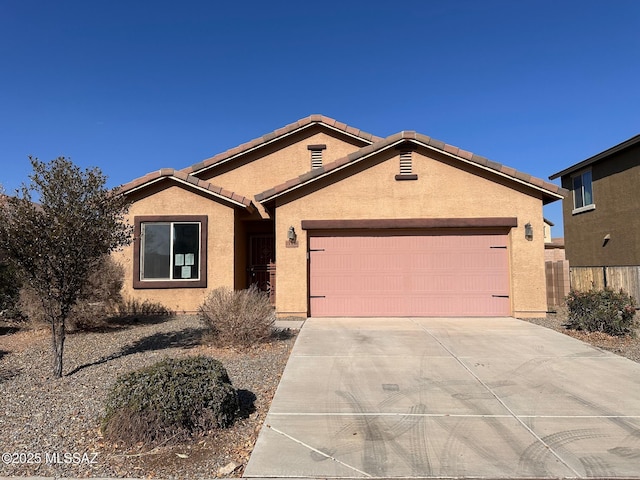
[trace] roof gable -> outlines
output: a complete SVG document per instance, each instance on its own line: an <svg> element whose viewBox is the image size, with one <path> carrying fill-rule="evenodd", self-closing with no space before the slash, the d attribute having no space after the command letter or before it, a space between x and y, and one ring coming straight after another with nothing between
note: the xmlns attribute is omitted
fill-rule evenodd
<svg viewBox="0 0 640 480"><path fill-rule="evenodd" d="M354 138L369 144L382 140L383 139L323 115L318 114L314 114L250 141L204 160L180 171L193 175L199 175L210 169L222 164L226 163L240 156L272 144L282 139L301 131L320 124L326 128Z"/></svg>
<svg viewBox="0 0 640 480"><path fill-rule="evenodd" d="M189 174L169 168L164 168L148 174L119 187L119 193L126 195L145 189L161 181L168 180L184 186L193 188L213 197L218 198L237 207L243 208L249 211L255 211L255 206L250 199L242 195L229 191Z"/></svg>
<svg viewBox="0 0 640 480"><path fill-rule="evenodd" d="M260 203L265 202L338 171L348 166L361 161L373 155L401 144L410 143L437 151L467 164L471 164L541 192L545 203L561 199L568 194L568 191L554 184L532 176L457 147L418 133L414 131L403 131L380 140L349 155L299 176L258 194L255 198Z"/></svg>

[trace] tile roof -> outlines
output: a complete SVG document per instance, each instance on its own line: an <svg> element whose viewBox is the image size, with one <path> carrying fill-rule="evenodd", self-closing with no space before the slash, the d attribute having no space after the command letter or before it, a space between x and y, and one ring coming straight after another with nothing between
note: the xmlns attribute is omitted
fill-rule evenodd
<svg viewBox="0 0 640 480"><path fill-rule="evenodd" d="M119 187L119 193L128 194L135 190L145 187L164 179L190 184L215 196L222 197L235 203L243 206L251 211L255 208L251 199L237 193L229 191L181 171L170 168L164 168L147 174Z"/></svg>
<svg viewBox="0 0 640 480"><path fill-rule="evenodd" d="M320 114L314 114L287 125L274 131L197 163L182 170L182 172L193 174L198 173L214 165L269 143L282 137L315 124L324 125L333 129L338 130L367 142L371 143L379 141L383 139Z"/></svg>
<svg viewBox="0 0 640 480"><path fill-rule="evenodd" d="M402 131L364 147L359 150L316 169L310 171L254 196L258 202L263 202L301 185L305 184L342 167L355 162L369 155L385 149L393 145L408 141L435 149L451 155L468 163L474 164L525 184L531 187L545 192L550 200L555 200L567 195L568 191L557 185L532 176L473 153L413 131Z"/></svg>

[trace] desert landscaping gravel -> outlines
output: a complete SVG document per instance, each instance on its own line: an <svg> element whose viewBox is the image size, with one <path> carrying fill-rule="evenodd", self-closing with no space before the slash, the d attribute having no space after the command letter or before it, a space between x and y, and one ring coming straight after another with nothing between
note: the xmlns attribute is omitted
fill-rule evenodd
<svg viewBox="0 0 640 480"><path fill-rule="evenodd" d="M540 318L528 319L529 322L534 323L570 336L598 348L609 351L634 361L640 363L640 331L636 313L636 327L633 335L629 335L622 337L615 337L603 333L595 332L591 333L582 331L571 330L566 328L566 312L562 311L548 314L546 318Z"/></svg>
<svg viewBox="0 0 640 480"><path fill-rule="evenodd" d="M67 336L63 379L51 379L50 331L7 328L0 323L0 453L4 454L0 469L0 476L91 477L126 477L167 479L233 477L241 476L269 407L295 339L293 334L243 352L203 345L204 328L195 316L177 316L159 321L116 326L100 332L71 334ZM111 444L103 439L99 428L104 402L110 386L117 376L154 363L168 357L180 357L202 353L222 361L243 401L245 415L229 429L212 431L208 435L180 443L172 442L152 448L140 445L132 448ZM566 316L561 313L527 320L640 362L640 340L637 335L621 338L601 334L570 331L564 327Z"/></svg>
<svg viewBox="0 0 640 480"><path fill-rule="evenodd" d="M243 352L201 345L204 329L196 316L177 316L157 322L119 326L96 332L67 335L64 357L64 376L60 379L51 378L52 362L49 330L14 330L5 328L0 337L0 452L3 456L0 465L0 476L114 477L207 478L219 476L240 476L252 449L294 342L294 335L289 335ZM100 420L108 390L117 376L154 363L168 357L179 357L202 354L216 358L224 364L242 400L244 415L229 429L212 431L207 435L181 443L171 442L152 448L140 445L130 448L105 442L100 432Z"/></svg>

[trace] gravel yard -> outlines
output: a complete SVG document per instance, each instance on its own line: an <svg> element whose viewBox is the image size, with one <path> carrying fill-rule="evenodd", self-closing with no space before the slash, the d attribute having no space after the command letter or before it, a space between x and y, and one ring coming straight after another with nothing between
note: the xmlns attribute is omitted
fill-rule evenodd
<svg viewBox="0 0 640 480"><path fill-rule="evenodd" d="M13 457L14 464L6 464L6 455L0 465L0 476L152 477L173 478L196 478L241 475L267 411L294 342L293 337L273 341L245 352L209 347L200 345L204 330L198 319L192 316L180 316L153 323L121 326L101 332L71 334L67 336L64 358L64 378L51 379L50 331L10 330L0 326L0 366L0 453L21 454ZM166 444L153 449L141 447L127 449L104 441L98 429L104 401L110 386L118 375L149 365L168 357L179 357L203 353L222 361L239 393L245 414L230 429L214 431L210 435L179 444Z"/></svg>
<svg viewBox="0 0 640 480"><path fill-rule="evenodd" d="M113 477L207 478L241 476L269 407L295 339L291 337L273 341L245 352L202 346L200 342L205 331L197 318L192 316L178 316L157 322L117 326L101 332L70 334L66 340L64 378L51 379L50 334L48 330L21 330L0 325L0 453L19 454L10 459L14 464L0 463L0 476ZM118 375L146 366L168 357L179 357L201 353L219 359L226 367L234 385L239 390L245 414L229 429L216 431L185 443L167 444L151 449L140 446L129 449L105 442L98 429L108 388ZM567 330L564 326L565 315L555 314L543 319L527 320L640 362L640 340L639 336L620 338Z"/></svg>
<svg viewBox="0 0 640 480"><path fill-rule="evenodd" d="M590 344L601 349L610 351L614 353L640 363L640 329L636 327L634 336L619 337L615 337L605 334L596 332L592 333L567 329L564 325L566 321L566 313L561 311L553 314L548 314L547 318L527 319L527 321L549 328ZM637 312L636 318L639 316Z"/></svg>

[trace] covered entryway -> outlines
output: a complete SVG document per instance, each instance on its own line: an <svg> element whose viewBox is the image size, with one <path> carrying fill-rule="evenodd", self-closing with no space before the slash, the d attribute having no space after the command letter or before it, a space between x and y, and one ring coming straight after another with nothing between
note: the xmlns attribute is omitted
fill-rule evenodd
<svg viewBox="0 0 640 480"><path fill-rule="evenodd" d="M399 233L395 230L361 233L311 233L309 240L309 301L310 313L312 317L355 316L509 316L511 312L509 292L508 234L464 231L433 234Z"/></svg>

